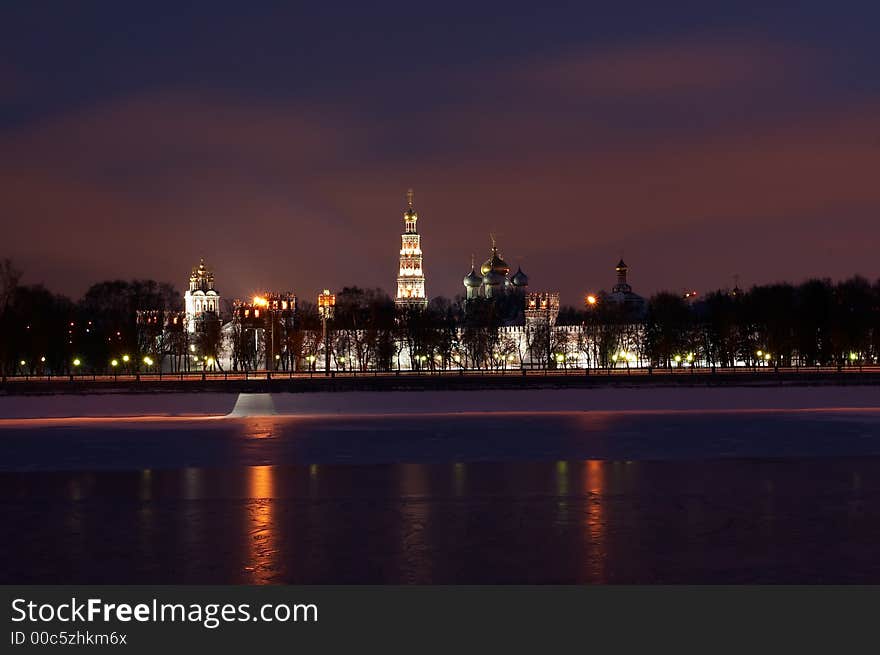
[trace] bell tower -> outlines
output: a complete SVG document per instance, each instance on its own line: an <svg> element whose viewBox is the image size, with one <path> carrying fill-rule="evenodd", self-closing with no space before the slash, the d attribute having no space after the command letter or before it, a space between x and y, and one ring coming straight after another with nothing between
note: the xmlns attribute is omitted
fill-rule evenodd
<svg viewBox="0 0 880 655"><path fill-rule="evenodd" d="M198 323L209 315L219 319L220 311L220 297L214 286L214 275L205 265L203 257L198 267L192 269L188 288L184 295L187 330L191 333L196 332Z"/></svg>
<svg viewBox="0 0 880 655"><path fill-rule="evenodd" d="M427 303L420 236L417 229L418 215L414 207L414 191L410 188L407 193L407 205L404 211L404 232L401 237L401 243L396 302L397 306L408 306L422 308L426 307Z"/></svg>

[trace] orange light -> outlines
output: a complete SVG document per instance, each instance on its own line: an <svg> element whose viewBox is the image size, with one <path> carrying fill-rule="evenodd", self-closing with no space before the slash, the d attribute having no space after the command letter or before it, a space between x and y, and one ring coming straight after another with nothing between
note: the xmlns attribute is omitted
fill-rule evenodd
<svg viewBox="0 0 880 655"><path fill-rule="evenodd" d="M253 304L257 306L267 306L269 301L265 298L259 296L255 296L253 299Z"/></svg>
<svg viewBox="0 0 880 655"><path fill-rule="evenodd" d="M587 295L586 300L587 304L591 305L595 305L597 303L597 299L596 296L591 294L592 295Z"/></svg>

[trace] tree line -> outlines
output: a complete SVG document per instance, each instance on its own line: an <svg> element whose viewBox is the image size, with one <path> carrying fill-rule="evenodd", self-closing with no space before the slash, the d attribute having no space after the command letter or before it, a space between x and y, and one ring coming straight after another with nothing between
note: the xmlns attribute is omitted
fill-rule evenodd
<svg viewBox="0 0 880 655"><path fill-rule="evenodd" d="M880 283L856 276L845 280L811 279L799 284L780 283L757 285L745 291L716 290L694 300L664 291L651 296L639 314L601 294L593 306L561 308L555 326L524 319L522 296L514 293L494 300L434 297L424 310L399 308L383 290L348 287L338 291L334 317L328 326L332 368L359 371L400 369L403 359L419 369L501 369L526 365L541 368L647 366L840 366L875 363L880 355ZM221 353L229 353L226 365L236 370L252 370L270 366L287 372L321 369L325 348L321 317L314 303L300 300L294 322L249 330L230 321L231 307L225 306L215 322L205 323L195 335L166 331L162 316L183 311L182 295L171 284L148 280L109 280L92 285L77 302L38 285L22 284L22 273L8 260L0 261L0 367L4 376L109 372L115 360L120 371L165 370L202 370L205 361L222 368ZM161 317L152 327L137 323L138 311Z"/></svg>

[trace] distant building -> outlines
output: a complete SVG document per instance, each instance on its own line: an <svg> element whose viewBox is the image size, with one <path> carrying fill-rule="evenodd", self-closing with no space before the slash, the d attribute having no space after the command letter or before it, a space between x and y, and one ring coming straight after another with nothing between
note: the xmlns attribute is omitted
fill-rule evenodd
<svg viewBox="0 0 880 655"><path fill-rule="evenodd" d="M560 296L558 292L531 292L526 295L525 316L527 323L542 323L551 326L555 325L559 313L560 303Z"/></svg>
<svg viewBox="0 0 880 655"><path fill-rule="evenodd" d="M491 237L492 245L490 256L482 265L478 275L472 259L472 270L464 277L463 282L466 292L466 299L471 300L477 298L491 298L516 291L524 293L529 283L529 278L519 267L514 275L510 277L510 267L500 254L494 236Z"/></svg>
<svg viewBox="0 0 880 655"><path fill-rule="evenodd" d="M414 193L411 188L407 193L407 206L404 212L404 232L401 237L401 244L397 288L396 305L423 308L427 306L422 250L420 244L420 235L417 229L418 214L414 206Z"/></svg>
<svg viewBox="0 0 880 655"><path fill-rule="evenodd" d="M199 266L193 269L189 282L189 287L184 296L187 332L193 333L197 331L198 323L209 316L216 320L220 317L220 297L214 286L214 275L205 265L204 259L201 259Z"/></svg>
<svg viewBox="0 0 880 655"><path fill-rule="evenodd" d="M295 295L289 292L279 293L267 291L248 300L234 300L232 320L226 327L226 338L231 346L231 359L236 368L256 368L261 365L267 370L291 369L293 365L290 349L290 335L295 327L297 300Z"/></svg>
<svg viewBox="0 0 880 655"><path fill-rule="evenodd" d="M603 300L607 302L615 303L621 306L631 315L637 317L643 315L646 310L646 302L643 297L633 292L632 288L627 279L628 275L628 267L622 257L615 268L617 278L617 282L612 289L611 294L605 294Z"/></svg>

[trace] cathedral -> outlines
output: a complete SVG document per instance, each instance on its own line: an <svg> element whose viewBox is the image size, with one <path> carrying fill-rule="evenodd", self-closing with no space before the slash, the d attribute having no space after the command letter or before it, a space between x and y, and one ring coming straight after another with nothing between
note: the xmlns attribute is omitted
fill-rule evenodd
<svg viewBox="0 0 880 655"><path fill-rule="evenodd" d="M477 274L473 261L471 270L463 279L467 300L472 300L476 298L496 298L504 294L517 291L524 292L528 286L528 278L520 268L511 276L509 266L499 253L496 242L493 235L490 257L480 266L480 274Z"/></svg>

